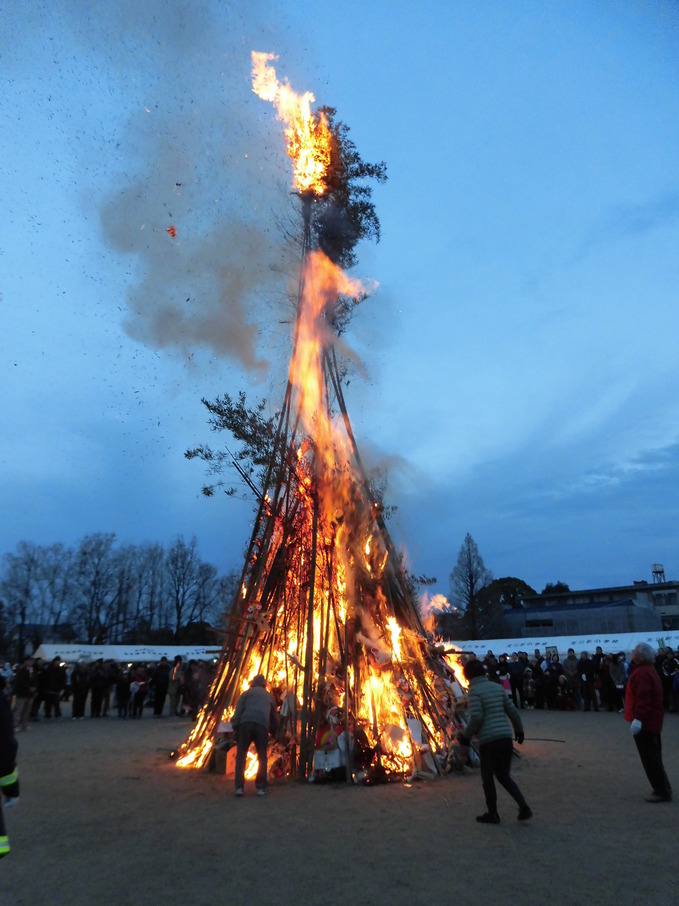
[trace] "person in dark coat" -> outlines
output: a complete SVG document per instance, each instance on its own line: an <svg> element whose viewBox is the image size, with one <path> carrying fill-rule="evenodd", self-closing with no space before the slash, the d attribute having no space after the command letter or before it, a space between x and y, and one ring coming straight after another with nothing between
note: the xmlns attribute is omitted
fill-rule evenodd
<svg viewBox="0 0 679 906"><path fill-rule="evenodd" d="M59 656L56 656L51 662L47 670L45 694L45 719L51 719L53 712L56 719L61 719L60 699L66 685L66 672Z"/></svg>
<svg viewBox="0 0 679 906"><path fill-rule="evenodd" d="M599 707L596 688L596 669L594 661L590 658L588 651L582 651L579 661L579 667L582 684L581 688L584 706L583 711L598 711Z"/></svg>
<svg viewBox="0 0 679 906"><path fill-rule="evenodd" d="M72 710L72 720L82 720L85 716L85 708L89 690L89 684L88 665L81 663L76 663L71 672Z"/></svg>
<svg viewBox="0 0 679 906"><path fill-rule="evenodd" d="M102 714L102 707L106 685L108 681L105 673L102 658L95 662L90 671L90 718L101 718Z"/></svg>
<svg viewBox="0 0 679 906"><path fill-rule="evenodd" d="M553 654L549 663L545 675L546 684L545 691L548 709L553 711L557 706L557 695L560 684L560 679L564 674L563 667L559 659L558 654Z"/></svg>
<svg viewBox="0 0 679 906"><path fill-rule="evenodd" d="M135 668L132 674L131 688L131 717L140 719L142 718L148 683L148 675L143 665L138 664Z"/></svg>
<svg viewBox="0 0 679 906"><path fill-rule="evenodd" d="M679 663L671 646L664 649L663 657L660 663L660 677L663 688L664 709L671 711L675 711L673 699L673 679L675 670Z"/></svg>
<svg viewBox="0 0 679 906"><path fill-rule="evenodd" d="M169 685L170 667L167 658L163 656L153 672L151 683L153 689L154 713L154 717L158 717L162 716Z"/></svg>
<svg viewBox="0 0 679 906"><path fill-rule="evenodd" d="M15 714L17 729L22 732L27 730L33 699L37 686L33 659L29 656L19 668L16 675L14 688L15 696Z"/></svg>
<svg viewBox="0 0 679 906"><path fill-rule="evenodd" d="M619 655L614 654L611 659L611 663L609 671L610 678L613 685L612 697L614 710L620 713L624 712L624 692L627 678L624 667L620 660Z"/></svg>
<svg viewBox="0 0 679 906"><path fill-rule="evenodd" d="M201 661L190 660L187 674L185 678L185 700L191 720L195 722L199 713L205 702L208 689L208 676L204 663Z"/></svg>
<svg viewBox="0 0 679 906"><path fill-rule="evenodd" d="M113 661L109 660L104 663L103 671L105 679L102 703L102 717L108 717L110 706L111 692L115 690L120 673L118 665Z"/></svg>
<svg viewBox="0 0 679 906"><path fill-rule="evenodd" d="M579 661L573 648L569 648L567 655L563 663L563 670L567 680L569 690L573 700L574 710L581 710L583 703L581 692L582 688L582 680L579 668Z"/></svg>
<svg viewBox="0 0 679 906"><path fill-rule="evenodd" d="M239 697L234 714L231 720L232 729L237 734L237 750L235 770L235 796L242 796L244 789L244 776L246 756L251 743L255 743L258 761L256 784L258 795L264 795L266 791L268 771L267 764L268 734L275 735L278 722L274 697L266 688L266 679L261 673L253 678L249 688Z"/></svg>
<svg viewBox="0 0 679 906"><path fill-rule="evenodd" d="M532 671L532 677L534 682L535 694L535 709L544 709L545 703L545 675L541 665L541 661L535 658L530 661L529 667Z"/></svg>
<svg viewBox="0 0 679 906"><path fill-rule="evenodd" d="M514 652L511 656L507 665L509 676L512 702L517 708L521 708L523 703L523 684L524 672L527 665L519 657L518 653Z"/></svg>
<svg viewBox="0 0 679 906"><path fill-rule="evenodd" d="M175 655L173 666L169 678L168 688L169 704L169 713L171 717L176 718L180 716L178 709L183 688L184 682L184 675L182 659L181 655Z"/></svg>
<svg viewBox="0 0 679 906"><path fill-rule="evenodd" d="M641 643L633 650L632 667L627 685L625 699L625 719L630 723L630 727L644 770L652 788L651 794L645 800L651 803L668 802L672 800L672 792L663 764L662 755L661 734L664 716L662 683L654 665L654 649L646 643Z"/></svg>
<svg viewBox="0 0 679 906"><path fill-rule="evenodd" d="M125 670L119 673L116 684L116 702L119 719L127 719L129 711L131 696L131 678L129 670Z"/></svg>
<svg viewBox="0 0 679 906"><path fill-rule="evenodd" d="M40 659L36 659L35 668L36 689L31 708L31 713L30 717L31 721L39 721L39 714L41 706L46 700L48 673L50 665Z"/></svg>
<svg viewBox="0 0 679 906"><path fill-rule="evenodd" d="M5 691L6 681L4 676L0 675L0 859L9 854L10 846L4 816L4 809L19 802L19 785L16 759L18 746L14 732L13 718L10 704ZM3 796L6 802L3 808Z"/></svg>

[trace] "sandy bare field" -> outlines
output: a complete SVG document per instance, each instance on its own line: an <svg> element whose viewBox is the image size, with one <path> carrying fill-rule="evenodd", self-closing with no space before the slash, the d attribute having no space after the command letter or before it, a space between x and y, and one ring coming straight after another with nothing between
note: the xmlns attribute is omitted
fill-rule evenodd
<svg viewBox="0 0 679 906"><path fill-rule="evenodd" d="M291 904L470 904L495 895L515 897L514 904L545 902L552 906L569 906L585 896L585 902L675 904L679 899L678 802L651 806L642 799L649 789L627 726L619 714L523 711L527 738L512 771L536 814L532 822L517 823L514 803L500 790L501 826L478 825L473 817L485 810L478 771L434 781L369 787L287 784L270 788L270 795L259 799L249 787L243 799L234 799L232 781L220 776L177 769L167 754L188 735L188 722L164 719L71 721L33 724L30 732L20 735L21 804L6 813L13 852L0 863L0 905L63 903L78 906L173 903L287 906ZM663 740L666 770L675 789L679 791L679 715L667 715Z"/></svg>

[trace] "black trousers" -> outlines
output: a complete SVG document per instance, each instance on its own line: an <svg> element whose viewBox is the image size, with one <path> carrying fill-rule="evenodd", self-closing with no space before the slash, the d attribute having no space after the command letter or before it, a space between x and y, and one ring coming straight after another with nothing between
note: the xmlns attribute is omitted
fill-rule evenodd
<svg viewBox="0 0 679 906"><path fill-rule="evenodd" d="M72 716L74 719L83 718L85 714L85 707L88 694L88 689L83 690L79 689L73 692L72 712Z"/></svg>
<svg viewBox="0 0 679 906"><path fill-rule="evenodd" d="M510 772L513 747L511 738L502 738L485 743L479 746L480 765L483 788L488 812L494 815L497 811L497 795L494 778L504 787L521 808L526 807L527 804L517 784L511 779Z"/></svg>
<svg viewBox="0 0 679 906"><path fill-rule="evenodd" d="M598 711L599 709L597 697L595 681L591 680L582 683L582 693L584 704L584 710L587 711L593 710Z"/></svg>
<svg viewBox="0 0 679 906"><path fill-rule="evenodd" d="M267 785L267 766L268 730L266 726L252 722L244 722L239 725L237 731L237 749L235 769L235 789L244 789L244 775L246 764L246 756L251 743L254 742L258 760L258 769L255 783L258 789L265 789Z"/></svg>
<svg viewBox="0 0 679 906"><path fill-rule="evenodd" d="M664 769L662 754L661 735L657 733L652 733L642 729L634 738L644 770L654 792L663 796L671 796L671 787Z"/></svg>
<svg viewBox="0 0 679 906"><path fill-rule="evenodd" d="M156 684L154 696L154 715L158 716L162 715L167 695L168 687Z"/></svg>
<svg viewBox="0 0 679 906"><path fill-rule="evenodd" d="M52 718L52 711L54 711L54 715L57 719L61 717L61 712L59 700L60 696L60 692L47 692L45 698L45 718Z"/></svg>

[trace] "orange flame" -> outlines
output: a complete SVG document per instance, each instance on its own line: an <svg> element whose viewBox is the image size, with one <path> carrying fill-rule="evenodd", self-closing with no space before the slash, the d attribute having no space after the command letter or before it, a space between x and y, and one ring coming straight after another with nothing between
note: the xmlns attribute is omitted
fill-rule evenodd
<svg viewBox="0 0 679 906"><path fill-rule="evenodd" d="M285 125L287 152L293 162L295 187L301 192L311 192L316 195L322 195L326 190L325 178L331 160L332 144L332 135L323 112L317 117L312 114L310 106L315 99L314 95L308 91L301 95L294 93L287 80L281 84L277 79L275 69L269 65L270 61L279 59L275 54L252 51L252 62L253 92L261 98L274 104L278 117Z"/></svg>
<svg viewBox="0 0 679 906"><path fill-rule="evenodd" d="M257 755L251 751L247 751L246 766L244 772L244 779L253 780L257 774L259 763Z"/></svg>
<svg viewBox="0 0 679 906"><path fill-rule="evenodd" d="M360 280L351 278L319 251L310 251L305 266L304 290L302 299L303 313L295 358L291 364L291 371L298 395L303 419L308 432L315 440L317 453L321 453L328 467L336 461L338 450L344 445L340 433L335 431L331 422L324 414L323 393L323 371L322 356L325 348L336 340L329 322L332 307L340 294L355 297L366 291Z"/></svg>
<svg viewBox="0 0 679 906"><path fill-rule="evenodd" d="M399 637L401 633L401 628L394 617L391 617L386 621L391 635L393 656L396 661L401 661L401 650Z"/></svg>

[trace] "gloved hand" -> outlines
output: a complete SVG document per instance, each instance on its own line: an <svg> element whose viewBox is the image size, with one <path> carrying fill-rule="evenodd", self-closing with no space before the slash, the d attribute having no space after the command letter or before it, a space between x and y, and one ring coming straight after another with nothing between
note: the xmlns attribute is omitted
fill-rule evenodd
<svg viewBox="0 0 679 906"><path fill-rule="evenodd" d="M522 745L524 741L524 733L522 732L517 732L515 736L515 738L516 742L520 745Z"/></svg>
<svg viewBox="0 0 679 906"><path fill-rule="evenodd" d="M639 733L642 728L642 723L639 719L634 719L630 725L630 730L633 736L635 736Z"/></svg>

